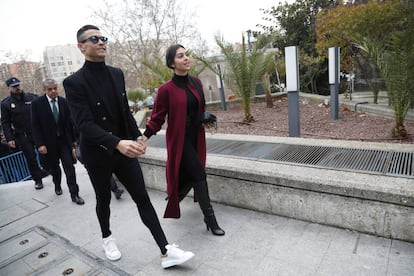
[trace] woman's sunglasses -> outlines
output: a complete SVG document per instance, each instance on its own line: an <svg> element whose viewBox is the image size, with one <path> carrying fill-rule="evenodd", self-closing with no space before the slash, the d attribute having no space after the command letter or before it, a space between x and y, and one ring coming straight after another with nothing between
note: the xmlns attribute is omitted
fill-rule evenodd
<svg viewBox="0 0 414 276"><path fill-rule="evenodd" d="M103 36L94 36L96 35L92 36L80 42L83 43L84 43L89 40L90 41L94 44L97 44L99 41L100 40L105 44L109 43L108 42L108 38Z"/></svg>

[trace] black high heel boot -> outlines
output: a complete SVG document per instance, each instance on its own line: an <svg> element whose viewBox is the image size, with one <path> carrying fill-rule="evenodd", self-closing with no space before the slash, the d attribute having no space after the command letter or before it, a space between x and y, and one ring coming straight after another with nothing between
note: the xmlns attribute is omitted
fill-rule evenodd
<svg viewBox="0 0 414 276"><path fill-rule="evenodd" d="M208 231L211 229L212 234L214 235L221 236L225 235L225 231L219 227L218 223L217 222L212 208L208 210L205 211L207 211L204 217L204 221L206 225Z"/></svg>
<svg viewBox="0 0 414 276"><path fill-rule="evenodd" d="M195 196L197 196L198 201L201 209L204 215L204 221L207 227L207 231L211 230L212 234L215 235L221 236L225 235L225 234L224 230L219 227L215 217L213 209L211 205L210 200L207 183L206 181L201 181L199 182L194 182L193 185Z"/></svg>

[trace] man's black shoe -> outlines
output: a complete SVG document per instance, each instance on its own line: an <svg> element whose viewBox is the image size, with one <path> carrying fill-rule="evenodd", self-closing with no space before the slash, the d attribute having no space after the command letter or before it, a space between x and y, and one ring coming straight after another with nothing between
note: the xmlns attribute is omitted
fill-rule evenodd
<svg viewBox="0 0 414 276"><path fill-rule="evenodd" d="M38 190L43 188L43 183L39 181L40 182L35 182L35 189Z"/></svg>
<svg viewBox="0 0 414 276"><path fill-rule="evenodd" d="M124 191L122 188L118 188L116 192L115 191L115 195L116 199L120 199Z"/></svg>
<svg viewBox="0 0 414 276"><path fill-rule="evenodd" d="M84 204L84 200L79 196L72 196L72 202L73 202L79 205L83 205Z"/></svg>
<svg viewBox="0 0 414 276"><path fill-rule="evenodd" d="M55 191L56 195L62 195L62 191L61 187L55 187Z"/></svg>

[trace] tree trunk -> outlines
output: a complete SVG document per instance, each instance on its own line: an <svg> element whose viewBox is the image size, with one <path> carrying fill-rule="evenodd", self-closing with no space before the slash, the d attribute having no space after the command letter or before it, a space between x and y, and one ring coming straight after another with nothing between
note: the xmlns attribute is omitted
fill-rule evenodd
<svg viewBox="0 0 414 276"><path fill-rule="evenodd" d="M403 139L407 138L407 132L405 128L404 124L400 123L396 123L396 124L393 130L392 131L392 135L394 138Z"/></svg>
<svg viewBox="0 0 414 276"><path fill-rule="evenodd" d="M273 103L270 90L270 78L268 73L265 73L264 78L263 76L265 92L266 106L267 108L271 108L273 107Z"/></svg>
<svg viewBox="0 0 414 276"><path fill-rule="evenodd" d="M373 101L374 104L378 104L378 100L379 90L377 85L374 85L373 96L374 96Z"/></svg>
<svg viewBox="0 0 414 276"><path fill-rule="evenodd" d="M267 108L272 108L274 106L273 103L272 97L270 91L266 89L265 91L266 105Z"/></svg>
<svg viewBox="0 0 414 276"><path fill-rule="evenodd" d="M249 113L245 113L245 116L243 120L244 123L250 123L255 121L254 117Z"/></svg>
<svg viewBox="0 0 414 276"><path fill-rule="evenodd" d="M379 86L371 81L371 79L366 79L367 83L371 89L373 93L373 102L374 104L378 104L379 87Z"/></svg>
<svg viewBox="0 0 414 276"><path fill-rule="evenodd" d="M250 110L250 97L247 101L247 99L244 99L243 104L244 117L243 122L246 123L250 123L255 121L253 116L251 115Z"/></svg>

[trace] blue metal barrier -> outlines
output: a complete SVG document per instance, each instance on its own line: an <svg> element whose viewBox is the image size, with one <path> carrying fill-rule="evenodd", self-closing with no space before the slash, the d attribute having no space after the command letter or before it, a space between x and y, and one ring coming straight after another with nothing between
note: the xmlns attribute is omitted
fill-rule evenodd
<svg viewBox="0 0 414 276"><path fill-rule="evenodd" d="M24 181L31 178L31 175L27 163L26 159L22 151L17 152L1 158L0 159L0 184Z"/></svg>

